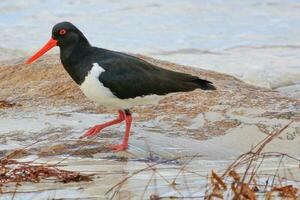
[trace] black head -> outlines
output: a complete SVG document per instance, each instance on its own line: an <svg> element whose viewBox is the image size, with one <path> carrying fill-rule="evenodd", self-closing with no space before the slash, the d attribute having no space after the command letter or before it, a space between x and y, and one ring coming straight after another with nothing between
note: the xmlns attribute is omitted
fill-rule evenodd
<svg viewBox="0 0 300 200"><path fill-rule="evenodd" d="M52 30L52 36L48 42L36 53L30 58L25 63L29 64L36 60L53 47L58 46L60 47L61 53L64 51L70 53L74 48L75 47L79 47L83 48L86 47L90 47L90 45L88 41L79 29L71 23L69 22L62 22L55 25Z"/></svg>
<svg viewBox="0 0 300 200"><path fill-rule="evenodd" d="M57 42L57 46L59 46L61 48L67 48L74 45L78 43L87 44L89 44L88 40L85 37L79 29L71 23L69 22L62 22L55 25L52 30L52 39L56 40Z"/></svg>

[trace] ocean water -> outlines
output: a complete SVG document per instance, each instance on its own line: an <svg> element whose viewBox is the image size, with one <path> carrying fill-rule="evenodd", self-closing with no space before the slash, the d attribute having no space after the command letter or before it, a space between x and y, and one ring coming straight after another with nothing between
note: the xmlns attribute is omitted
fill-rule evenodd
<svg viewBox="0 0 300 200"><path fill-rule="evenodd" d="M278 90L288 95L300 98L300 1L292 0L281 1L277 0L268 0L264 1L256 0L241 1L229 0L225 1L217 0L172 0L168 1L154 0L54 0L50 1L36 0L25 1L11 0L0 0L0 7L0 61L22 56L28 56L38 49L49 39L52 26L61 21L71 21L81 29L93 45L119 51L138 53L182 64L231 74L251 84ZM52 49L52 53L59 52Z"/></svg>

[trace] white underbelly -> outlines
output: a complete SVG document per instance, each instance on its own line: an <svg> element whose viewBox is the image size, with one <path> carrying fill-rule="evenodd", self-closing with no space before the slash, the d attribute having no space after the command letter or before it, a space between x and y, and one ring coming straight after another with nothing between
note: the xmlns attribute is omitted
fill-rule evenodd
<svg viewBox="0 0 300 200"><path fill-rule="evenodd" d="M95 63L92 69L87 76L86 76L84 81L80 86L81 91L85 94L86 97L100 105L121 109L128 109L135 106L142 105L150 104L154 104L158 103L159 100L163 98L163 96L153 95L149 95L141 97L132 98L126 99L120 99L115 96L112 92L99 81L99 76L104 70L104 69L100 67L97 63Z"/></svg>
<svg viewBox="0 0 300 200"><path fill-rule="evenodd" d="M86 97L100 105L102 105L108 107L116 108L121 109L128 109L134 107L134 106L152 104L156 104L164 97L156 95L151 95L140 97L125 99L120 99L115 96L109 91L110 92L106 91L109 90L103 86L102 88L87 88L83 83L80 87L82 91L85 95Z"/></svg>

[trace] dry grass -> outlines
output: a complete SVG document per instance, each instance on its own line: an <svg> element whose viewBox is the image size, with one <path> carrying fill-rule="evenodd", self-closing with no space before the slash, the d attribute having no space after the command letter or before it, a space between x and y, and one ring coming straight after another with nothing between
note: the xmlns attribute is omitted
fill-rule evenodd
<svg viewBox="0 0 300 200"><path fill-rule="evenodd" d="M272 198L273 193L278 192L280 197L296 199L299 197L299 190L296 186L290 185L284 185L283 180L286 180L286 177L282 177L278 174L280 170L287 170L283 167L284 165L284 159L291 159L297 162L300 162L300 160L296 158L290 156L279 152L262 152L266 145L271 142L275 138L277 137L294 122L290 122L280 130L269 135L255 146L249 152L242 155L231 164L220 177L215 174L211 174L220 181L211 181L211 187L205 199L210 199L218 194L220 198L223 198L223 195L226 190L229 191L223 186L230 185L229 192L233 194L231 199L244 199L255 200L258 193L263 193L266 199ZM265 158L279 158L278 164L274 174L263 174L260 170L261 166L265 160ZM256 181L260 179L266 179L265 184L259 185ZM241 169L245 169L243 173L239 173L236 171L241 171ZM226 183L222 182L227 179ZM269 185L269 180L272 180L270 184ZM220 187L222 185L224 190Z"/></svg>
<svg viewBox="0 0 300 200"><path fill-rule="evenodd" d="M19 104L13 103L7 102L9 101L0 100L0 109L6 108L10 108L16 106L22 106Z"/></svg>
<svg viewBox="0 0 300 200"><path fill-rule="evenodd" d="M74 182L87 181L91 181L91 178L89 176L78 174L80 173L62 170L52 166L42 165L34 165L30 162L18 162L12 159L2 159L0 163L0 184L3 185L10 183L15 183L19 185L24 182L32 182L37 183L41 181L42 179L46 179L51 178L57 181L65 183Z"/></svg>
<svg viewBox="0 0 300 200"><path fill-rule="evenodd" d="M37 183L41 182L43 180L47 180L49 179L55 182L69 183L72 182L92 181L92 175L83 175L77 172L73 171L62 170L57 167L60 163L72 156L74 154L71 154L58 162L54 164L42 163L35 163L40 157L37 158L29 162L20 162L15 160L27 154L26 148L27 149L44 140L37 140L37 141L21 149L17 149L6 155L0 159L0 195L7 193L1 189L9 184L14 183L15 185L15 190L13 194L12 199L14 199L16 193L18 193L17 188L26 182ZM80 151L82 147L73 152L75 155L77 151ZM12 192L7 192L8 193Z"/></svg>
<svg viewBox="0 0 300 200"><path fill-rule="evenodd" d="M208 200L217 199L226 199L243 200L241 199L253 200L264 197L266 199L271 199L275 197L287 198L296 200L300 198L299 188L289 183L292 182L300 182L300 180L293 180L280 175L278 171L284 171L284 174L290 173L291 176L293 176L284 165L285 159L290 159L298 163L300 163L299 159L290 156L279 152L263 152L265 146L287 129L292 122L291 122L279 130L269 135L265 139L260 142L247 153L241 155L222 172L216 173L213 169L208 177L208 182L205 188L199 188L199 190L205 190L205 195L195 196L187 196L182 194L181 190L176 188L176 180L179 175L184 172L191 173L203 179L203 176L194 171L190 171L188 168L188 164L198 156L196 155L191 157L190 160L183 165L178 169L178 173L173 180L169 180L160 173L159 172L159 167L161 163L147 164L147 167L134 172L119 182L108 191L107 194L112 199L117 199L118 195L122 190L122 186L130 179L140 173L147 171L152 171L152 175L148 181L142 196L141 199L147 199L145 196L146 191L151 181L154 182L154 175L157 174L161 177L170 188L172 188L177 195L175 196L160 196L157 194L152 194L147 198L154 199L186 199L204 199ZM277 168L274 173L268 174L261 169L261 165L265 164L266 158L279 158ZM173 160L183 159L178 157ZM184 190L189 190L189 188L185 188ZM267 180L264 182L261 180Z"/></svg>

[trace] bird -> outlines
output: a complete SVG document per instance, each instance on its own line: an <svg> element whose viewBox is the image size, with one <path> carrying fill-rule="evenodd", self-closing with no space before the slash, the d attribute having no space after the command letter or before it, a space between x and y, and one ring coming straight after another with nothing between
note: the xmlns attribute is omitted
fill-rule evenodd
<svg viewBox="0 0 300 200"><path fill-rule="evenodd" d="M118 117L105 123L96 125L87 130L80 138L91 137L98 135L102 129L125 121L125 132L121 144L111 144L107 145L111 150L116 152L128 149L128 145L132 121L132 112L129 110L136 106L151 104L156 104L167 95L179 92L188 92L196 89L209 90L216 90L216 87L210 81L188 74L165 69L157 66L137 57L124 53L96 47L92 46L82 32L74 25L70 22L64 21L53 26L51 39L38 51L24 63L30 64L54 47L58 46L60 50L60 59L64 68L71 77L76 83L86 97L100 105L118 110Z"/></svg>

